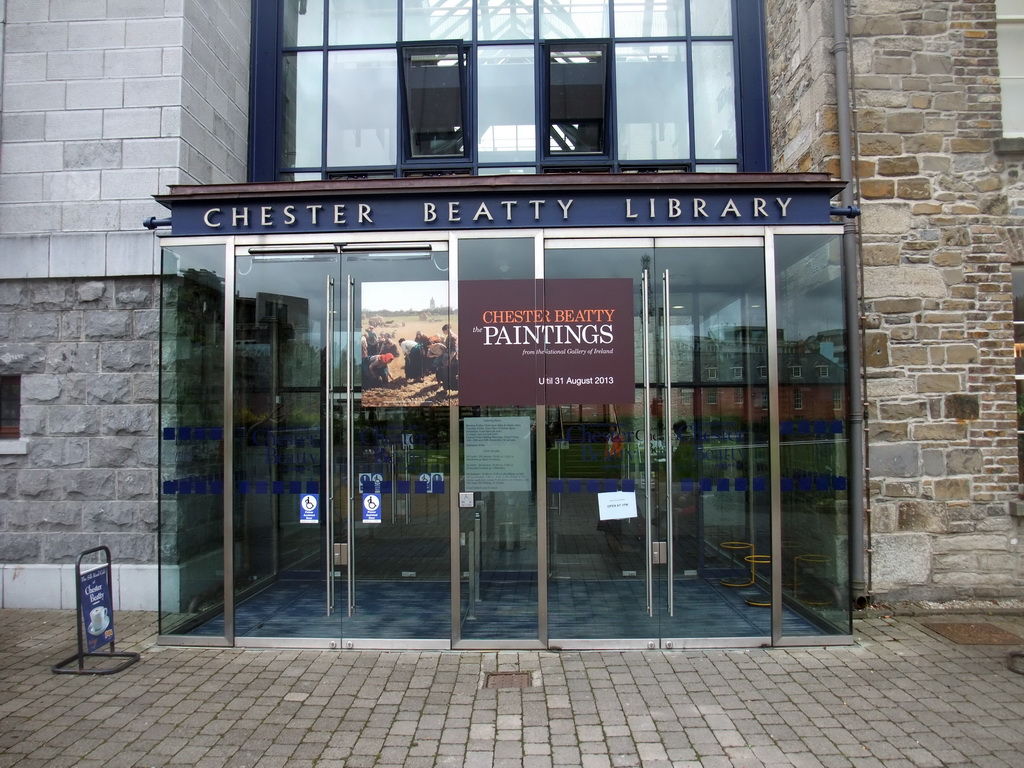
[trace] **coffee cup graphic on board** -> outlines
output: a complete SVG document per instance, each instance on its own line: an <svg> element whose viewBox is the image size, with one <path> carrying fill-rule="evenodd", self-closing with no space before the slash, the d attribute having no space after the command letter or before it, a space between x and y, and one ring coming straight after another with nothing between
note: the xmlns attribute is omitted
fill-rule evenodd
<svg viewBox="0 0 1024 768"><path fill-rule="evenodd" d="M90 610L90 622L89 631L93 634L99 634L103 632L108 625L108 620L107 608L104 606L99 606Z"/></svg>

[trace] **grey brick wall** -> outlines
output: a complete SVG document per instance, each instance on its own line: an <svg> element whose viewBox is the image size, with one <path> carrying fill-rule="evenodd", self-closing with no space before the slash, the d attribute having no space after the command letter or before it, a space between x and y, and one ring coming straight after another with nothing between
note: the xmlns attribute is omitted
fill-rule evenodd
<svg viewBox="0 0 1024 768"><path fill-rule="evenodd" d="M941 600L1019 596L1022 583L1021 519L1011 514L1018 496L1018 479L1010 265L1024 260L1017 224L1011 216L1010 195L1019 197L1020 159L995 152L1001 133L994 3L980 0L856 0L851 18L853 77L856 107L858 193L864 213L859 223L862 246L869 441L872 578L875 593L889 599ZM769 0L773 136L776 170L827 170L837 175L830 1Z"/></svg>
<svg viewBox="0 0 1024 768"><path fill-rule="evenodd" d="M118 563L153 563L156 552L157 377L158 308L157 282L151 278L10 280L0 282L0 329L3 339L4 373L22 375L22 435L29 442L26 455L0 455L0 563L71 563L81 550L103 543L110 546Z"/></svg>

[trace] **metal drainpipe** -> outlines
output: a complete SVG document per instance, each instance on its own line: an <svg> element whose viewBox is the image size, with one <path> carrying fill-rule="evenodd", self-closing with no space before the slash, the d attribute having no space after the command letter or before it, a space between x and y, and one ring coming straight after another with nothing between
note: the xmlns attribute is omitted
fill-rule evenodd
<svg viewBox="0 0 1024 768"><path fill-rule="evenodd" d="M865 567L865 455L863 369L860 303L858 285L859 246L855 219L845 219L843 236L845 309L847 328L847 363L853 379L853 387L849 397L850 447L852 462L849 487L851 600L856 607L864 607L868 601ZM855 204L851 117L851 96L849 48L846 0L833 0L833 52L835 64L836 99L841 178L848 183L841 193L842 205L847 208Z"/></svg>

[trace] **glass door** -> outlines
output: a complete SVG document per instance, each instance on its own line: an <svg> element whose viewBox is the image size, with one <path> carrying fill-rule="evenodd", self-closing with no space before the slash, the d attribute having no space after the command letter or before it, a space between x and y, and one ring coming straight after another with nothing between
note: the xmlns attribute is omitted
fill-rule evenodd
<svg viewBox="0 0 1024 768"><path fill-rule="evenodd" d="M339 254L254 247L241 249L235 258L232 457L234 470L230 490L233 495L232 534L235 638L338 638L338 619L334 616L335 588L333 565L333 482L331 394L336 355L332 327L337 314Z"/></svg>
<svg viewBox="0 0 1024 768"><path fill-rule="evenodd" d="M660 607L662 640L667 648L701 644L702 640L717 638L766 638L771 636L771 538L767 310L763 244L760 238L725 238L713 240L656 240L653 302L655 306L650 364L653 383L652 432L661 438L653 481L659 492L658 507L663 511L663 537L655 546L665 553L659 575L665 591Z"/></svg>
<svg viewBox="0 0 1024 768"><path fill-rule="evenodd" d="M408 245L242 247L236 258L234 321L233 546L236 637L317 638L347 647L450 643L449 414L458 389L457 338L450 328L446 245L425 243Z"/></svg>
<svg viewBox="0 0 1024 768"><path fill-rule="evenodd" d="M337 475L339 592L343 647L449 647L451 634L450 411L457 399L459 375L458 340L449 300L447 247L446 243L376 244L342 246L343 317L339 322L346 354L336 402L340 421L338 459L343 465Z"/></svg>
<svg viewBox="0 0 1024 768"><path fill-rule="evenodd" d="M625 402L585 402L547 406L544 429L547 482L544 492L549 528L548 609L551 643L562 647L585 646L598 639L601 646L656 647L660 636L659 618L665 598L661 562L664 555L654 544L665 540L664 511L660 505L657 467L665 462L665 439L660 422L651 418L656 391L652 377L655 349L654 306L651 302L655 255L653 239L549 240L545 243L545 280L571 281L589 275L629 280L633 288L633 337L615 343L632 345L634 359L632 397ZM609 511L607 499L625 498L628 502L623 512Z"/></svg>
<svg viewBox="0 0 1024 768"><path fill-rule="evenodd" d="M632 402L548 406L545 426L549 536L549 611L552 643L567 645L637 645L680 647L716 638L770 637L771 514L769 501L767 363L764 251L761 238L678 239L550 240L545 244L545 278L570 280L584 274L631 278L634 291L634 396ZM607 513L607 493L632 497L628 516Z"/></svg>

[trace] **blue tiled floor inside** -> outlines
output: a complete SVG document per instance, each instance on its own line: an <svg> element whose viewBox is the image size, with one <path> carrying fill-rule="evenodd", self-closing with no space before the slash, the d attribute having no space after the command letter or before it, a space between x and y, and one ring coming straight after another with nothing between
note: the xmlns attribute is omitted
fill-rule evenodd
<svg viewBox="0 0 1024 768"><path fill-rule="evenodd" d="M402 639L429 639L448 638L451 633L449 586L447 582L433 581L411 582L383 582L367 581L359 584L356 595L356 609L353 616L348 616L347 597L344 582L337 581L334 615L327 617L324 581L297 574L283 579L238 605L235 614L235 633L237 637L336 638L342 634L342 625L346 637ZM223 635L224 619L221 615L192 631L193 635L214 636Z"/></svg>
<svg viewBox="0 0 1024 768"><path fill-rule="evenodd" d="M717 578L690 578L676 579L674 617L662 608L666 600L664 583L658 584L654 596L656 618L647 616L645 584L643 578L601 579L553 579L549 584L549 637L556 639L701 638L771 637L771 608L747 605L745 598L764 595L759 590L722 587ZM336 585L337 604L334 616L327 617L323 581L297 574L279 581L236 606L235 636L273 638L449 639L450 635L450 590L446 581L363 581L357 587L355 616L348 617L344 582ZM497 571L480 574L480 599L470 613L464 588L461 632L464 639L535 639L537 635L537 582L533 571ZM791 610L783 609L783 634L789 636L817 636L827 634ZM196 636L223 635L222 614L191 632Z"/></svg>

